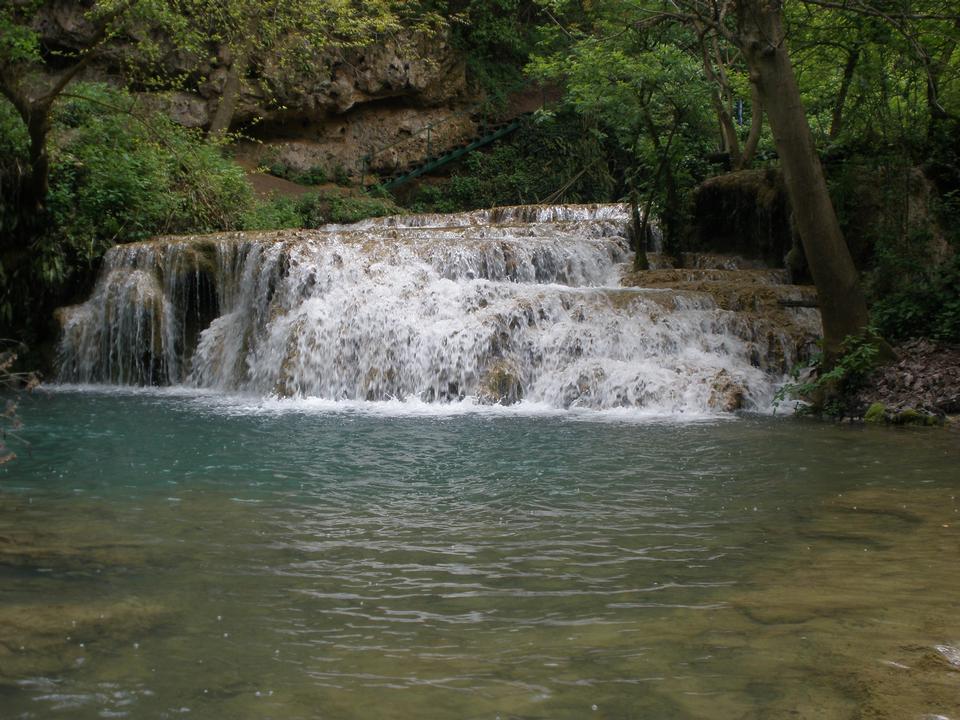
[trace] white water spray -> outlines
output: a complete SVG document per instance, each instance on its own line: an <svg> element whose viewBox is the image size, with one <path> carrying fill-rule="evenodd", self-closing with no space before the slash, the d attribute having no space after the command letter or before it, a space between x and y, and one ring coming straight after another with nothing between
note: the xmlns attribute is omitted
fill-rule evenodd
<svg viewBox="0 0 960 720"><path fill-rule="evenodd" d="M763 366L756 358L790 355L790 338L760 333L739 314L719 309L709 294L620 287L620 277L630 257L626 241L627 211L620 205L501 208L462 214L387 218L313 230L164 239L115 247L107 254L97 287L88 303L63 310L60 379L65 382L162 385L174 384L283 397L314 397L328 400L511 403L522 400L558 408L636 408L659 413L701 413L728 408L732 394L743 407L761 409L768 405L783 368Z"/></svg>

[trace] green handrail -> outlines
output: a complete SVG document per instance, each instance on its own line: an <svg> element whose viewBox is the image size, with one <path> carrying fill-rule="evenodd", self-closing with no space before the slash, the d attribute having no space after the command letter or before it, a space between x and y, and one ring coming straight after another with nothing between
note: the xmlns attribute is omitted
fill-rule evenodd
<svg viewBox="0 0 960 720"><path fill-rule="evenodd" d="M489 117L483 104L477 104L440 120L427 124L408 136L375 149L362 157L358 163L362 179L369 175L373 158L386 151L414 141L426 135L426 161L419 164L415 162L407 164L405 172L400 172L400 162L396 163L393 168L394 177L386 182L377 182L373 184L382 189L394 188L414 178L436 169L496 140L514 131L520 126L522 118L530 116L533 112L524 112L503 119L503 124L497 126L493 132L487 132ZM433 133L434 129L464 117L473 117L480 114L479 127L481 136L464 145L445 152L437 157L433 157ZM547 105L545 93L541 106Z"/></svg>
<svg viewBox="0 0 960 720"><path fill-rule="evenodd" d="M430 172L458 159L471 152L487 145L514 131L520 127L522 120L516 119L493 132L476 139L465 145L461 146L429 160L425 163L394 178L385 183L381 183L380 187L387 190L392 189L422 175Z"/></svg>
<svg viewBox="0 0 960 720"><path fill-rule="evenodd" d="M483 105L478 104L471 107L424 126L411 135L375 149L362 157L360 161L363 176L367 175L370 164L374 157L390 149L412 142L426 133L427 137L427 156L432 156L432 148L431 137L433 129L450 123L459 118L473 116L483 109ZM481 119L481 127L485 128L487 124L487 118L484 114Z"/></svg>

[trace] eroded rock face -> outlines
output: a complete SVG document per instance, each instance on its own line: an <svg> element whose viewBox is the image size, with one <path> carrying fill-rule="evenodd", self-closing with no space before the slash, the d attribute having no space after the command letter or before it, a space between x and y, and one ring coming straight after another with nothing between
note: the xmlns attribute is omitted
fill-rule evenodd
<svg viewBox="0 0 960 720"><path fill-rule="evenodd" d="M475 124L468 114L452 112L450 108L415 108L364 104L341 116L295 129L285 128L284 136L268 138L260 142L243 142L238 145L238 156L256 166L267 166L277 162L301 172L318 166L325 169L329 180L342 171L354 177L363 171L385 174L462 143L475 132ZM356 162L358 155L370 157L366 164ZM423 128L431 125L429 139Z"/></svg>
<svg viewBox="0 0 960 720"><path fill-rule="evenodd" d="M296 113L316 119L332 114L341 114L358 105L388 98L402 98L412 105L426 107L437 106L457 98L466 92L465 63L444 35L428 37L420 33L389 39L383 43L352 50L331 48L318 57L317 64L307 72L298 72L277 62L277 58L264 58L261 84ZM271 109L258 107L253 109L269 119ZM251 93L251 99L257 99L257 94Z"/></svg>
<svg viewBox="0 0 960 720"><path fill-rule="evenodd" d="M476 127L462 111L471 101L466 82L465 61L445 33L428 35L404 32L360 48L325 48L309 63L283 62L282 52L252 58L243 74L230 126L243 127L260 141L275 144L274 155L297 170L316 165L341 167L354 176L360 172L355 159L417 133L428 124L442 124L430 139L434 149L445 150L471 137ZM143 105L163 111L184 127L209 128L221 101L227 81L236 60L225 47L210 46L207 60L200 60L171 46L161 49L160 73L170 77L185 76L199 79L189 88L173 88L167 93L140 92ZM80 4L62 2L50 4L35 24L45 46L69 50L87 46L95 29L86 21ZM119 57L137 59L136 38L129 38L109 49L84 73L84 79L111 82L127 77L128 68ZM403 149L377 157L380 166L409 163L409 156L425 157L426 136L421 142L409 143ZM152 67L144 56L142 66Z"/></svg>
<svg viewBox="0 0 960 720"><path fill-rule="evenodd" d="M260 118L267 127L273 123L320 122L345 113L358 106L378 101L396 99L409 106L433 107L454 102L466 93L465 64L445 36L426 37L418 34L410 34L358 49L329 48L318 54L315 61L307 67L293 67L275 56L266 56L251 64L254 68L242 82L234 122L239 124ZM200 86L196 94L208 102L208 119L215 110L225 83L231 59L222 52L207 74L208 81Z"/></svg>

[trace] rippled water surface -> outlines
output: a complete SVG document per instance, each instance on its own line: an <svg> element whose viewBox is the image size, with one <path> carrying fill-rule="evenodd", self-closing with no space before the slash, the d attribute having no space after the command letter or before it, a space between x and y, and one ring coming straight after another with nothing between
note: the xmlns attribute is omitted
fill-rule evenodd
<svg viewBox="0 0 960 720"><path fill-rule="evenodd" d="M960 436L955 430L901 431L826 426L772 418L687 422L493 412L440 415L276 404L257 406L210 396L62 392L35 395L24 407L32 453L0 471L0 717L5 718L545 718L960 718Z"/></svg>

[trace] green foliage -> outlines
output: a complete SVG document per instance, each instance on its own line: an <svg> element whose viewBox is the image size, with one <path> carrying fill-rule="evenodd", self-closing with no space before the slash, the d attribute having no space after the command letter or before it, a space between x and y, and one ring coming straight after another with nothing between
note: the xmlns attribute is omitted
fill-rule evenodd
<svg viewBox="0 0 960 720"><path fill-rule="evenodd" d="M831 194L851 250L861 267L865 268L864 283L871 310L872 323L883 337L893 341L916 337L928 337L949 342L960 342L960 262L956 253L960 248L960 217L949 196L937 199L934 187L920 171L912 167L910 158L898 153L878 154L872 158L850 157L830 170Z"/></svg>
<svg viewBox="0 0 960 720"><path fill-rule="evenodd" d="M397 208L393 203L382 199L370 197L340 197L331 199L329 220L338 223L351 223L365 218L386 216L396 214Z"/></svg>
<svg viewBox="0 0 960 720"><path fill-rule="evenodd" d="M34 2L31 8L30 4L20 3L4 3L0 8L0 59L10 64L40 61L40 48L39 39L34 29L27 23L23 22L24 11L28 14L34 12L39 3Z"/></svg>
<svg viewBox="0 0 960 720"><path fill-rule="evenodd" d="M287 197L275 197L265 201L257 202L251 205L243 215L243 230L270 230L304 226L298 202L294 199Z"/></svg>
<svg viewBox="0 0 960 720"><path fill-rule="evenodd" d="M320 185L326 183L328 179L326 169L320 165L311 165L308 169L297 174L294 182L306 185Z"/></svg>
<svg viewBox="0 0 960 720"><path fill-rule="evenodd" d="M869 406L864 415L864 421L868 423L881 423L885 422L886 414L886 408L884 404L880 402L875 402Z"/></svg>
<svg viewBox="0 0 960 720"><path fill-rule="evenodd" d="M308 193L296 199L285 197L275 197L265 202L259 202L252 206L244 216L243 227L248 230L265 230L295 227L304 228L317 228L328 223L351 223L362 219L403 213L403 210L387 198L378 198L365 195L344 197L339 194L326 194L322 193Z"/></svg>
<svg viewBox="0 0 960 720"><path fill-rule="evenodd" d="M880 271L898 278L893 288L879 296L872 305L871 314L874 323L881 334L892 341L913 337L929 337L948 342L960 342L960 255L955 255L950 262L931 271L928 267L918 266L903 258L881 255L882 270L874 270L874 277Z"/></svg>
<svg viewBox="0 0 960 720"><path fill-rule="evenodd" d="M337 164L333 171L333 179L336 184L346 187L352 185L352 179L347 169L343 165Z"/></svg>
<svg viewBox="0 0 960 720"><path fill-rule="evenodd" d="M9 162L15 158L22 158L26 155L28 140L26 129L21 120L10 103L6 101L0 101L0 162Z"/></svg>
<svg viewBox="0 0 960 720"><path fill-rule="evenodd" d="M267 172L273 176L285 179L298 184L311 186L325 184L329 179L327 169L321 165L313 165L305 170L298 170L279 159L270 159L266 167Z"/></svg>
<svg viewBox="0 0 960 720"><path fill-rule="evenodd" d="M876 366L880 352L876 329L870 328L862 336L848 336L843 342L840 355L829 369L825 368L823 355L814 356L809 363L793 368L792 379L777 391L774 401L774 408L791 399L797 401L793 408L798 414L819 413L833 417L841 416L850 396L862 387L868 375Z"/></svg>
<svg viewBox="0 0 960 720"><path fill-rule="evenodd" d="M687 49L695 42L689 29L679 24L661 26L654 35L625 31L625 26L642 23L650 8L631 0L607 0L584 5L543 1L555 10L565 9L567 22L546 33L528 68L531 74L546 81L564 82L567 102L578 114L591 119L607 136L625 162L625 182L631 194L660 217L665 243L675 253L686 222L686 195L708 174L705 159L715 148L715 119L711 110L710 87L704 77L701 58Z"/></svg>
<svg viewBox="0 0 960 720"><path fill-rule="evenodd" d="M605 146L603 135L588 127L574 113L542 114L522 127L506 142L501 142L487 152L474 152L466 157L461 168L443 185L422 185L409 208L418 212L453 212L484 207L542 202L549 200L556 202L593 202L609 200L615 188L608 161L609 152Z"/></svg>
<svg viewBox="0 0 960 720"><path fill-rule="evenodd" d="M132 241L159 233L200 232L239 227L242 208L251 202L252 195L241 168L224 156L221 144L204 139L198 131L183 128L161 114L137 115L124 112L133 102L124 92L101 86L80 86L56 112L55 119L63 124L54 148L48 207L57 232L75 247L83 247L91 259L115 241Z"/></svg>
<svg viewBox="0 0 960 720"><path fill-rule="evenodd" d="M441 11L454 12L452 25L455 45L466 55L469 77L483 89L494 106L503 105L509 93L522 85L525 79L522 72L532 48L536 27L534 21L538 8L532 0L467 0L463 3L452 0L447 3L439 3Z"/></svg>
<svg viewBox="0 0 960 720"><path fill-rule="evenodd" d="M791 47L811 128L821 146L836 152L893 148L913 154L923 152L933 121L931 101L948 112L956 112L960 81L956 44L960 36L955 10L946 0L922 0L910 3L911 21L898 17L892 6L870 1L850 6L827 9L799 3L786 6L791 28ZM937 88L937 96L928 95L931 82Z"/></svg>
<svg viewBox="0 0 960 720"><path fill-rule="evenodd" d="M17 188L23 173L28 164L27 155L28 139L26 130L20 118L9 103L0 98L0 233L12 233L15 229L18 220L17 209Z"/></svg>
<svg viewBox="0 0 960 720"><path fill-rule="evenodd" d="M204 139L199 132L183 128L161 114L137 114L132 97L121 91L101 85L78 85L55 107L52 137L50 186L44 223L28 249L2 270L7 274L4 295L0 303L0 321L11 323L17 317L30 317L29 310L43 297L69 285L76 273L85 273L111 245L165 233L203 232L242 228L245 210L253 203L252 191L240 167L225 157L221 143Z"/></svg>

